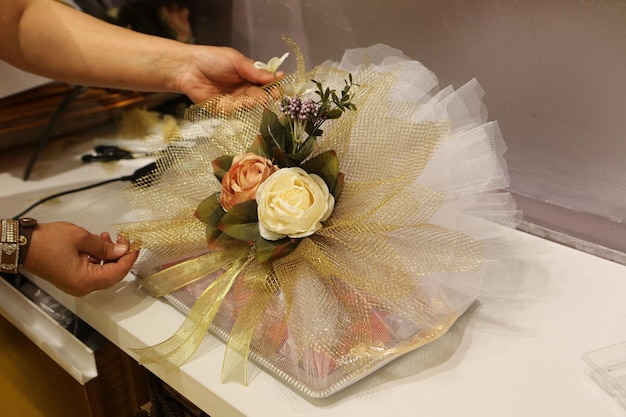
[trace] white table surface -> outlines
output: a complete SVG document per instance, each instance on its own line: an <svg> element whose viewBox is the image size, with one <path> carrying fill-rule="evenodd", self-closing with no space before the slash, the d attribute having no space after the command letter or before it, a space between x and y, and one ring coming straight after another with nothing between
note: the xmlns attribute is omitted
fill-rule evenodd
<svg viewBox="0 0 626 417"><path fill-rule="evenodd" d="M507 309L499 311L489 299L475 303L444 337L425 347L400 358L365 379L326 399L314 400L305 398L255 366L250 367L250 384L246 387L233 383L220 384L220 373L225 345L209 334L192 360L178 369L169 372L157 366L147 366L150 370L213 417L232 416L505 416L624 416L626 410L590 379L585 371L589 367L582 358L583 353L626 341L626 266L618 264L511 229L509 239L514 246L512 264L519 275L519 292L507 301ZM115 287L80 298L68 296L34 276L37 284L131 356L136 357L129 348L156 344L173 334L184 319L183 315L165 301L154 299L130 275ZM150 160L129 160L110 165L80 163L80 155L91 147L91 142L55 142L35 167L30 182L20 180L28 155L22 150L0 150L0 216L13 216L38 198L50 195L50 191L70 188L110 177L129 174ZM110 224L133 219L120 195L121 182L97 189L74 194L35 209L29 214L43 222L61 220L72 221L94 232L115 231Z"/></svg>

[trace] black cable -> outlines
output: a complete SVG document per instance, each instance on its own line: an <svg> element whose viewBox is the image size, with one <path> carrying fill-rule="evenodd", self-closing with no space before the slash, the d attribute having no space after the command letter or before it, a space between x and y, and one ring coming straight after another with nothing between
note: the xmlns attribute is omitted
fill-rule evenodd
<svg viewBox="0 0 626 417"><path fill-rule="evenodd" d="M150 174L154 173L157 167L157 162L153 162L145 166L136 170L133 174L106 180L96 183L81 187L60 192L44 198L36 202L18 214L13 217L13 219L17 219L23 216L39 205L58 197L94 188L110 183L120 181L129 181L136 183L141 178L145 177ZM150 184L150 181L145 184Z"/></svg>
<svg viewBox="0 0 626 417"><path fill-rule="evenodd" d="M112 182L121 181L121 177L117 178L111 179L97 183L82 187L61 192L51 195L36 202L15 216L14 215L13 219L17 219L23 216L30 211L41 204L53 199L56 198L73 193L97 187L102 185L107 184Z"/></svg>
<svg viewBox="0 0 626 417"><path fill-rule="evenodd" d="M81 86L73 86L71 89L63 99L49 121L44 131L41 135L38 141L38 145L35 151L32 155L23 174L23 180L25 181L29 179L31 171L41 152L47 144L51 134L59 121L61 116L72 102L79 94L87 89L87 87Z"/></svg>

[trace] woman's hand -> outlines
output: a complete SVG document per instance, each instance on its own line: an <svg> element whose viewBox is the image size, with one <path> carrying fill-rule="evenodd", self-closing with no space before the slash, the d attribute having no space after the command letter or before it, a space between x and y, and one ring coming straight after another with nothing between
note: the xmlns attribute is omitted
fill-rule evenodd
<svg viewBox="0 0 626 417"><path fill-rule="evenodd" d="M124 278L129 272L138 256L138 252L129 250L129 242L120 241L114 244L107 232L98 235L92 234L83 228L67 222L54 222L37 225L32 234L30 247L24 266L27 270L48 281L63 291L75 296L82 296L96 290L109 288Z"/></svg>
<svg viewBox="0 0 626 417"><path fill-rule="evenodd" d="M193 102L199 102L223 94L235 94L244 95L251 98L262 93L258 86L268 84L275 80L274 74L254 67L254 61L232 48L194 45L186 45L190 49L189 60L186 65L182 65L178 89L189 97ZM277 74L276 78L280 78L283 74L282 72Z"/></svg>

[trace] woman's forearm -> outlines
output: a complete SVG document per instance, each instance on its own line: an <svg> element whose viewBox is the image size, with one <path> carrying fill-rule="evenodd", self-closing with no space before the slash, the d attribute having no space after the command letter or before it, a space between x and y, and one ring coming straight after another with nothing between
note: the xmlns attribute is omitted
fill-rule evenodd
<svg viewBox="0 0 626 417"><path fill-rule="evenodd" d="M0 58L22 69L54 79L74 84L151 91L180 91L180 77L186 67L184 50L190 46L173 40L146 35L106 23L58 2L50 0L11 0L21 5L0 17L0 37L5 43Z"/></svg>

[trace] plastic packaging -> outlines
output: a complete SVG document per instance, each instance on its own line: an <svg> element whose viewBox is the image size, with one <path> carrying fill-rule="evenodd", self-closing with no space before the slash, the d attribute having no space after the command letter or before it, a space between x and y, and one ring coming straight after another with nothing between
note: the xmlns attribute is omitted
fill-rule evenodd
<svg viewBox="0 0 626 417"><path fill-rule="evenodd" d="M595 350L584 354L583 358L590 366L587 371L588 375L626 410L626 341L618 344Z"/></svg>

